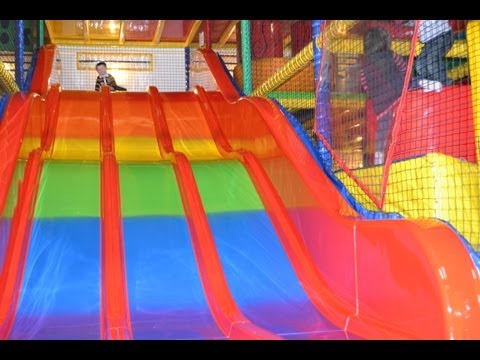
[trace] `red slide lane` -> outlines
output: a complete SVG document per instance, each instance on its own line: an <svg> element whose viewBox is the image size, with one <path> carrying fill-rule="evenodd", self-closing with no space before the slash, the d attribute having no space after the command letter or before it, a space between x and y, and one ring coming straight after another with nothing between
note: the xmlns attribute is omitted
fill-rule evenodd
<svg viewBox="0 0 480 360"><path fill-rule="evenodd" d="M321 313L328 314L331 321L339 327L343 328L349 314L353 314L355 310L352 306L338 297L327 287L307 251L299 234L282 201L261 164L252 152L242 149L233 149L223 133L204 89L197 86L194 91L198 96L200 105L204 113L205 119L210 128L214 140L220 153L226 158L235 158L243 163L272 222L293 267L311 301Z"/></svg>
<svg viewBox="0 0 480 360"><path fill-rule="evenodd" d="M250 322L241 312L237 306L229 290L212 234L190 163L184 154L174 151L173 145L168 127L162 107L160 95L155 87L150 87L149 91L150 95L152 111L157 137L159 149L163 157L169 159L173 164L193 244L194 252L205 293L212 315L221 331L230 339L280 339L276 335Z"/></svg>

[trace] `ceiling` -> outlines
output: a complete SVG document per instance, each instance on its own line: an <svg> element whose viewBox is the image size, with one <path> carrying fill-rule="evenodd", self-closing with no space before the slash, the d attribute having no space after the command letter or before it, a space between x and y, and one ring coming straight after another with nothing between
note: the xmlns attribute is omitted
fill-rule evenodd
<svg viewBox="0 0 480 360"><path fill-rule="evenodd" d="M199 34L205 30L206 20L45 20L46 25L51 42L60 45L117 45L150 47L198 47ZM227 47L234 47L236 42L236 25L240 20L209 20L211 25L212 46L218 48Z"/></svg>

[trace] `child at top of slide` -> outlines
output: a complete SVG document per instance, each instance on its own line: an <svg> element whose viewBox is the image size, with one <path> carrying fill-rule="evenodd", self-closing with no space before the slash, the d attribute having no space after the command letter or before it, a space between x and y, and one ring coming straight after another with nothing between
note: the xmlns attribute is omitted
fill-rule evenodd
<svg viewBox="0 0 480 360"><path fill-rule="evenodd" d="M103 86L109 86L111 90L116 91L114 90L126 91L126 89L117 85L115 79L111 74L107 73L107 66L105 62L102 61L98 63L97 62L96 69L99 75L97 77L95 87L95 91L100 91L100 87Z"/></svg>

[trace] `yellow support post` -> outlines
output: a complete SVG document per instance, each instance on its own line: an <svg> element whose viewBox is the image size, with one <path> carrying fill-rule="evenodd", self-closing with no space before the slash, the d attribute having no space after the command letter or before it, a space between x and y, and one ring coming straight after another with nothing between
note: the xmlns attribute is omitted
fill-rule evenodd
<svg viewBox="0 0 480 360"><path fill-rule="evenodd" d="M467 25L467 37L468 59L470 74L472 98L473 112L476 146L477 162L479 162L480 156L480 21L476 20L477 21L469 21Z"/></svg>

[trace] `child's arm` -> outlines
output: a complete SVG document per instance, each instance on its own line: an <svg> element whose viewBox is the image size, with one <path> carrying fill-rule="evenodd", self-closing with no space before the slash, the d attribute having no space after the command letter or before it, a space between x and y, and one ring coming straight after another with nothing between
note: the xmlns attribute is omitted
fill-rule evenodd
<svg viewBox="0 0 480 360"><path fill-rule="evenodd" d="M108 76L110 76L110 80L109 85L110 86L115 89L117 86L115 78L111 75Z"/></svg>
<svg viewBox="0 0 480 360"><path fill-rule="evenodd" d="M112 84L111 84L114 88L117 87L116 81L114 77L112 75Z"/></svg>
<svg viewBox="0 0 480 360"><path fill-rule="evenodd" d="M98 76L95 84L95 91L99 91L101 86L101 80L100 82Z"/></svg>
<svg viewBox="0 0 480 360"><path fill-rule="evenodd" d="M364 92L367 93L368 93L368 85L365 73L363 69L361 69L360 74L360 80L361 86Z"/></svg>
<svg viewBox="0 0 480 360"><path fill-rule="evenodd" d="M396 66L398 70L402 72L402 73L406 73L407 68L407 64L405 60L399 55L397 53L393 53L393 59Z"/></svg>

